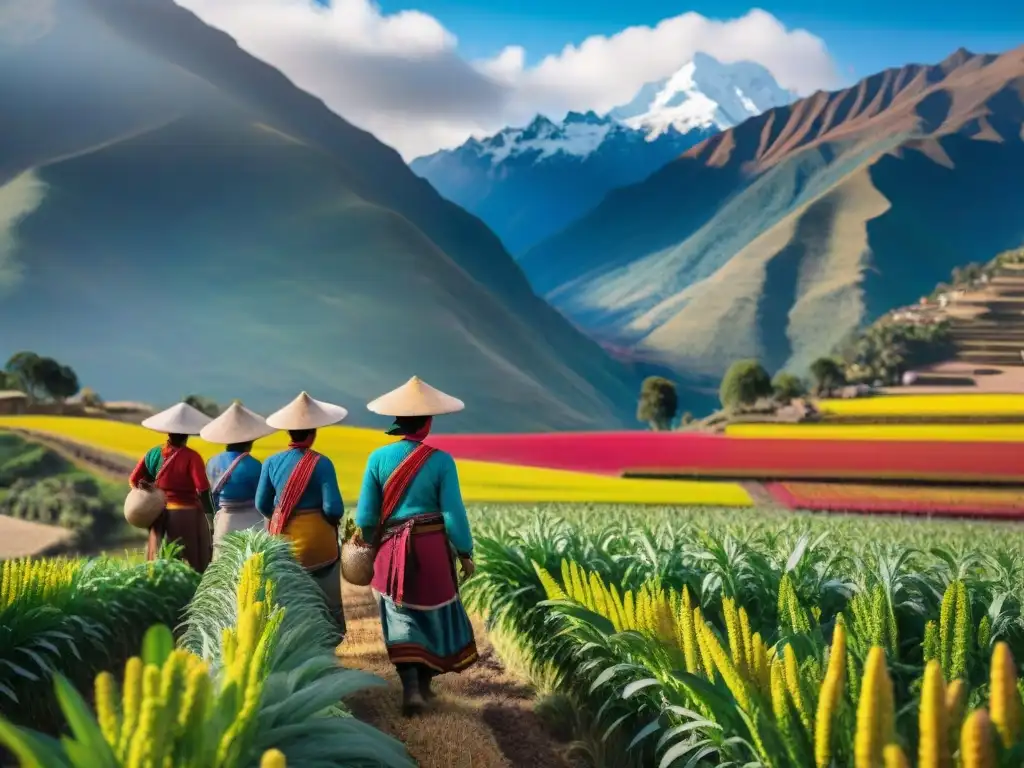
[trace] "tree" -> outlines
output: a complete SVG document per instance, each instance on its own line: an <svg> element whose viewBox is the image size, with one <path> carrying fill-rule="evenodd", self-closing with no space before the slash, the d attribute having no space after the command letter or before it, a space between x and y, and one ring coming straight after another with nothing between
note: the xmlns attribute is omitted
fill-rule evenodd
<svg viewBox="0 0 1024 768"><path fill-rule="evenodd" d="M815 394L820 395L825 394L845 385L846 379L840 364L832 358L822 357L814 361L809 368L815 384L814 389Z"/></svg>
<svg viewBox="0 0 1024 768"><path fill-rule="evenodd" d="M51 358L41 358L39 367L40 384L48 396L57 402L62 403L79 392L80 387L77 375L71 367L61 364Z"/></svg>
<svg viewBox="0 0 1024 768"><path fill-rule="evenodd" d="M216 402L204 396L195 394L190 394L184 400L185 403L195 408L209 417L214 418L220 414L220 408Z"/></svg>
<svg viewBox="0 0 1024 768"><path fill-rule="evenodd" d="M762 398L770 396L773 390L770 377L767 371L757 360L750 359L733 362L723 378L719 393L720 399L724 407L728 410L734 410L743 406L752 405Z"/></svg>
<svg viewBox="0 0 1024 768"><path fill-rule="evenodd" d="M801 397L806 393L806 389L802 380L794 374L783 371L777 374L772 382L773 393L776 399L783 403L788 403L794 399Z"/></svg>
<svg viewBox="0 0 1024 768"><path fill-rule="evenodd" d="M40 374L40 366L42 359L38 354L28 351L22 351L13 355L7 362L5 368L6 377L10 384L12 380L15 386L32 399L38 398L43 392Z"/></svg>
<svg viewBox="0 0 1024 768"><path fill-rule="evenodd" d="M637 411L637 419L650 425L651 429L658 431L664 431L669 429L672 421L676 416L678 405L678 395L675 385L667 379L657 376L652 376L645 379L642 385Z"/></svg>

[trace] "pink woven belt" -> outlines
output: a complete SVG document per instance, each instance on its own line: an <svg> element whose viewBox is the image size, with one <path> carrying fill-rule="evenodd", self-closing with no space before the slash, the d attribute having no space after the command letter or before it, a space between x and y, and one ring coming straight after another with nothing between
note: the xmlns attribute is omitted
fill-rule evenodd
<svg viewBox="0 0 1024 768"><path fill-rule="evenodd" d="M395 602L399 605L403 605L404 589L407 573L415 572L416 568L415 550L412 545L413 532L421 534L444 531L443 517L431 514L409 518L389 527L382 538L382 543L391 539L396 539L392 556L390 559L387 586L388 594L394 595Z"/></svg>

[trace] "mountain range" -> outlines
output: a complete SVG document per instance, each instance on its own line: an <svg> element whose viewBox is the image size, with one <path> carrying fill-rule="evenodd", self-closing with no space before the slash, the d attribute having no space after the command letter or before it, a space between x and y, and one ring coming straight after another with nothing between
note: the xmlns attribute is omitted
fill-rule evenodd
<svg viewBox="0 0 1024 768"><path fill-rule="evenodd" d="M736 358L757 357L770 369L804 373L812 359L831 352L857 329L892 308L916 302L956 266L985 259L1024 240L1024 46L1000 55L980 55L961 49L937 65L910 65L881 72L837 92L821 92L766 112L706 139L640 182L611 191L592 211L517 258L536 290L588 334L623 357L669 367L685 376L718 377Z"/></svg>
<svg viewBox="0 0 1024 768"><path fill-rule="evenodd" d="M14 0L0 17L0 357L27 348L68 363L102 397L169 403L195 391L224 403L237 396L261 411L282 405L301 390L348 407L355 424L369 418L361 404L416 374L467 401L467 411L445 419L445 431L621 428L633 425L637 382L631 369L613 360L534 293L520 269L486 225L444 198L409 170L397 153L335 114L271 67L247 54L229 37L168 0Z"/></svg>
<svg viewBox="0 0 1024 768"><path fill-rule="evenodd" d="M505 129L484 139L471 139L454 150L443 150L411 162L410 167L448 198L485 221L515 255L560 231L594 207L611 189L641 181L686 150L719 131L730 128L768 109L793 102L794 94L781 88L763 66L750 62L724 64L701 52L669 78L643 86L630 102L605 114L570 112L558 123L540 114L526 127Z"/></svg>

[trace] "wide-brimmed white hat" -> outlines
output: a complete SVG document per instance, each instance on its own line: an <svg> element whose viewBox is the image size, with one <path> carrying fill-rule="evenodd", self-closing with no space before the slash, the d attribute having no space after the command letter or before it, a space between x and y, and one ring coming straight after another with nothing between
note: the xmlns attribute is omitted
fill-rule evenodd
<svg viewBox="0 0 1024 768"><path fill-rule="evenodd" d="M408 382L370 402L367 407L371 412L394 417L433 416L453 413L463 410L465 405L462 401L431 386L414 375Z"/></svg>
<svg viewBox="0 0 1024 768"><path fill-rule="evenodd" d="M246 408L240 402L236 401L218 417L205 426L199 433L202 439L212 443L226 444L247 443L257 440L274 432L275 428L269 426L264 418L258 414Z"/></svg>
<svg viewBox="0 0 1024 768"><path fill-rule="evenodd" d="M181 402L142 421L141 426L160 433L171 434L198 435L202 429L210 423L212 419L187 403Z"/></svg>
<svg viewBox="0 0 1024 768"><path fill-rule="evenodd" d="M335 424L343 420L348 414L347 410L341 406L317 400L309 396L307 392L303 392L287 405L266 418L266 424L274 429L291 430L317 429Z"/></svg>

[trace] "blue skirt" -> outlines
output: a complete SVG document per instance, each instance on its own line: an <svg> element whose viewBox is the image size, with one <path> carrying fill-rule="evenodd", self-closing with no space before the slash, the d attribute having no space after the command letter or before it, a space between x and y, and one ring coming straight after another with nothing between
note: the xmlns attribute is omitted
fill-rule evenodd
<svg viewBox="0 0 1024 768"><path fill-rule="evenodd" d="M462 671L472 665L478 658L473 629L467 613L458 597L444 605L432 608L415 608L407 604L399 606L390 598L374 590L379 608L383 637L390 661L394 664L423 664L438 673Z"/></svg>

